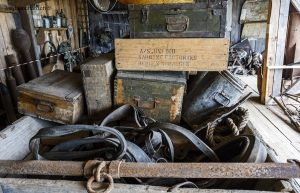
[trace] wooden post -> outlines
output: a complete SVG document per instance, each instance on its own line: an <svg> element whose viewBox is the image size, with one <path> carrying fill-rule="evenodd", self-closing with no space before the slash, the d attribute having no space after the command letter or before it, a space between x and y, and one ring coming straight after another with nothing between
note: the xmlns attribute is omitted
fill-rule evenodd
<svg viewBox="0 0 300 193"><path fill-rule="evenodd" d="M282 74L282 70L272 70L267 67L270 66L282 66L284 61L285 46L287 34L287 28L289 8L290 4L290 0L269 0L269 8L268 27L267 32L265 57L263 71L263 76L261 102L265 104L269 101L269 95L276 95L274 96L280 95Z"/></svg>

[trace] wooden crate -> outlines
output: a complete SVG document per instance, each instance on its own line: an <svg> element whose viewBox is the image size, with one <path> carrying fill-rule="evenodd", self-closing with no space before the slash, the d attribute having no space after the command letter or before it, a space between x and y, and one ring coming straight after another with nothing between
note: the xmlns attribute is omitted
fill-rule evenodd
<svg viewBox="0 0 300 193"><path fill-rule="evenodd" d="M120 0L120 3L125 4L159 4L176 3L194 3L194 0Z"/></svg>
<svg viewBox="0 0 300 193"><path fill-rule="evenodd" d="M116 76L115 80L114 97L114 102L115 106L121 106L125 104L131 104L136 106L143 110L146 116L153 118L158 121L176 123L180 123L181 117L181 113L183 98L185 93L186 87L187 78L185 73L175 72L137 72L119 71Z"/></svg>
<svg viewBox="0 0 300 193"><path fill-rule="evenodd" d="M32 157L29 151L29 140L42 128L56 125L54 123L27 116L25 116L20 119L0 132L0 160L24 160L22 159L30 160ZM86 181L58 180L51 176L52 180L46 179L41 179L37 177L29 179L23 176L18 176L18 178L11 178L14 176L7 176L4 178L0 178L0 192L4 192L15 193L19 192L26 193L41 193L41 189L43 193L59 193L63 192L82 193L87 193L86 186ZM279 180L277 181L270 181L265 183L261 182L267 187L266 191L256 190L236 190L214 189L204 189L182 188L175 192L190 193L269 193L290 192L288 188L290 188L288 183ZM158 187L142 185L135 185L115 183L114 188L111 193L167 193L169 188L165 187ZM105 183L100 185L104 188L107 187ZM99 184L93 184L94 186L99 187Z"/></svg>
<svg viewBox="0 0 300 193"><path fill-rule="evenodd" d="M226 70L228 61L229 40L224 38L179 38L177 39L115 39L116 67L119 70L151 71L219 71Z"/></svg>
<svg viewBox="0 0 300 193"><path fill-rule="evenodd" d="M81 67L85 96L87 105L88 114L91 116L95 116L100 117L105 116L111 111L112 105L112 90L113 92L112 86L114 71L114 55L110 54L104 54L99 57L91 59L83 64Z"/></svg>
<svg viewBox="0 0 300 193"><path fill-rule="evenodd" d="M81 75L78 73L73 73L58 70L40 77L17 87L18 95L18 111L23 114L29 115L56 122L66 124L72 124L78 121L84 111L84 100Z"/></svg>

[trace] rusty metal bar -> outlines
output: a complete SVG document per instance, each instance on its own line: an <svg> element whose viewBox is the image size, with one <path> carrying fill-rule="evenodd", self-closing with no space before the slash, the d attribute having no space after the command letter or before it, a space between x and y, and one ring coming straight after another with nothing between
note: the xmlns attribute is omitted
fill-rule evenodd
<svg viewBox="0 0 300 193"><path fill-rule="evenodd" d="M126 177L153 178L244 178L251 179L249 178L270 179L281 179L300 178L300 171L299 162L295 161L292 161L288 163L259 163L261 164L253 163L134 163L114 161L108 163L104 169L103 172L109 173L113 178ZM23 175L21 174L34 175L43 175L66 176L91 176L93 169L98 165L94 162L81 162L59 161L0 161L0 174Z"/></svg>

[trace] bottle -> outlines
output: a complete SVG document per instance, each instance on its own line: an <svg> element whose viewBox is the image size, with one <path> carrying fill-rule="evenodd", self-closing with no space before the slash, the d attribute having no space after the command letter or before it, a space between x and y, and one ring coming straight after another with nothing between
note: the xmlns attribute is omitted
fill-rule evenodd
<svg viewBox="0 0 300 193"><path fill-rule="evenodd" d="M57 9L56 14L56 23L58 28L61 28L62 27L61 22L61 17L62 19L61 15Z"/></svg>
<svg viewBox="0 0 300 193"><path fill-rule="evenodd" d="M46 28L50 28L50 21L49 17L45 16L43 16L43 21L45 29Z"/></svg>
<svg viewBox="0 0 300 193"><path fill-rule="evenodd" d="M67 21L67 19L64 13L63 12L62 8L60 13L61 21L61 26L65 28L66 27L68 26Z"/></svg>

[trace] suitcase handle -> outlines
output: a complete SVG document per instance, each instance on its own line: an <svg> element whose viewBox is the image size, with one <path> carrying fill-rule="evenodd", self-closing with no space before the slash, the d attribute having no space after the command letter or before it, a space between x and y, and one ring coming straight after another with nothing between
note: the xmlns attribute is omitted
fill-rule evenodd
<svg viewBox="0 0 300 193"><path fill-rule="evenodd" d="M49 113L54 112L54 106L56 106L52 103L45 101L39 101L37 105L36 106L37 110L41 112L44 112Z"/></svg>
<svg viewBox="0 0 300 193"><path fill-rule="evenodd" d="M141 97L139 96L134 96L134 99L133 99L135 103L136 106L143 109L154 109L158 108L158 105L160 102L156 97L153 102L153 106L151 107L143 105L141 105L140 101Z"/></svg>
<svg viewBox="0 0 300 193"><path fill-rule="evenodd" d="M221 105L225 107L227 107L230 103L231 102L229 97L223 92L216 92L213 97L214 100Z"/></svg>

